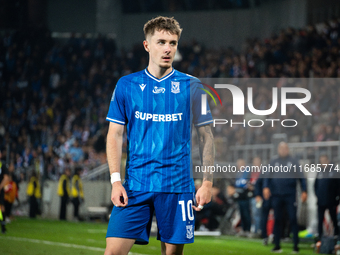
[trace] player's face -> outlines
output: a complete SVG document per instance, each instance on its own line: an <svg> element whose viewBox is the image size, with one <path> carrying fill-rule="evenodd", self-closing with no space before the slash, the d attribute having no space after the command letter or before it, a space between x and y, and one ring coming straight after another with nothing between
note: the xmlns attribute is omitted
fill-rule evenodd
<svg viewBox="0 0 340 255"><path fill-rule="evenodd" d="M159 31L155 31L153 35L149 35L145 41L144 40L144 45L145 49L149 52L150 61L149 62L152 66L168 69L166 68L171 68L174 57L177 50L178 41L178 37L176 34L172 34L164 30Z"/></svg>

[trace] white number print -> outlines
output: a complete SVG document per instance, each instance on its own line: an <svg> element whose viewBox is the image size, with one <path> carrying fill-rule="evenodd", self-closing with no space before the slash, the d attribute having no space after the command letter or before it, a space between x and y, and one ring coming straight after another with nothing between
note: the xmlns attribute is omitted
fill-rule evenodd
<svg viewBox="0 0 340 255"><path fill-rule="evenodd" d="M192 200L189 200L187 203L187 212L188 218L190 221L194 220L194 215L192 207ZM181 207L182 211L182 220L185 221L186 221L186 217L185 202L186 201L182 200L178 202Z"/></svg>

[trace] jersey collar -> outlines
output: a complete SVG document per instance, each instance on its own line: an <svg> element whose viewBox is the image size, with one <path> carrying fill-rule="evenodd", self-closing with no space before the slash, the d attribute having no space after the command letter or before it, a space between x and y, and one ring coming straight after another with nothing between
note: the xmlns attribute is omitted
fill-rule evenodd
<svg viewBox="0 0 340 255"><path fill-rule="evenodd" d="M162 82L163 81L171 76L172 76L172 75L175 71L174 67L173 69L169 74L164 77L160 79L159 79L155 77L151 74L148 72L147 67L145 70L146 75L147 75L151 78L158 82Z"/></svg>

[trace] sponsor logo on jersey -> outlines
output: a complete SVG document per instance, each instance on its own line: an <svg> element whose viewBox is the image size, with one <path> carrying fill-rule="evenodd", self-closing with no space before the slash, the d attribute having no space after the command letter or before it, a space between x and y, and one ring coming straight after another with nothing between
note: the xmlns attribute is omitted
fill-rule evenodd
<svg viewBox="0 0 340 255"><path fill-rule="evenodd" d="M162 93L166 92L165 91L165 88L154 86L153 93L157 94Z"/></svg>
<svg viewBox="0 0 340 255"><path fill-rule="evenodd" d="M140 87L143 92L144 90L144 89L146 86L146 84L139 84Z"/></svg>
<svg viewBox="0 0 340 255"><path fill-rule="evenodd" d="M188 239L192 239L194 235L193 232L193 225L187 225L186 228L187 233L186 231L186 236Z"/></svg>
<svg viewBox="0 0 340 255"><path fill-rule="evenodd" d="M180 93L180 82L171 81L171 92L176 94L179 93Z"/></svg>
<svg viewBox="0 0 340 255"><path fill-rule="evenodd" d="M183 113L165 114L154 114L136 111L135 112L135 118L138 119L147 121L162 122L181 121Z"/></svg>

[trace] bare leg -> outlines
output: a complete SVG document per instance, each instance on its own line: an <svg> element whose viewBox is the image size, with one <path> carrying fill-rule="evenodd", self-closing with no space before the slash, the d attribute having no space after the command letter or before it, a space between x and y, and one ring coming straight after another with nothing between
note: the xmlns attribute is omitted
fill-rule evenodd
<svg viewBox="0 0 340 255"><path fill-rule="evenodd" d="M111 238L106 238L106 249L104 255L127 255L135 242L135 239L120 238L116 238L110 237Z"/></svg>
<svg viewBox="0 0 340 255"><path fill-rule="evenodd" d="M162 255L183 255L183 252L184 244L172 244L161 242L161 247Z"/></svg>

